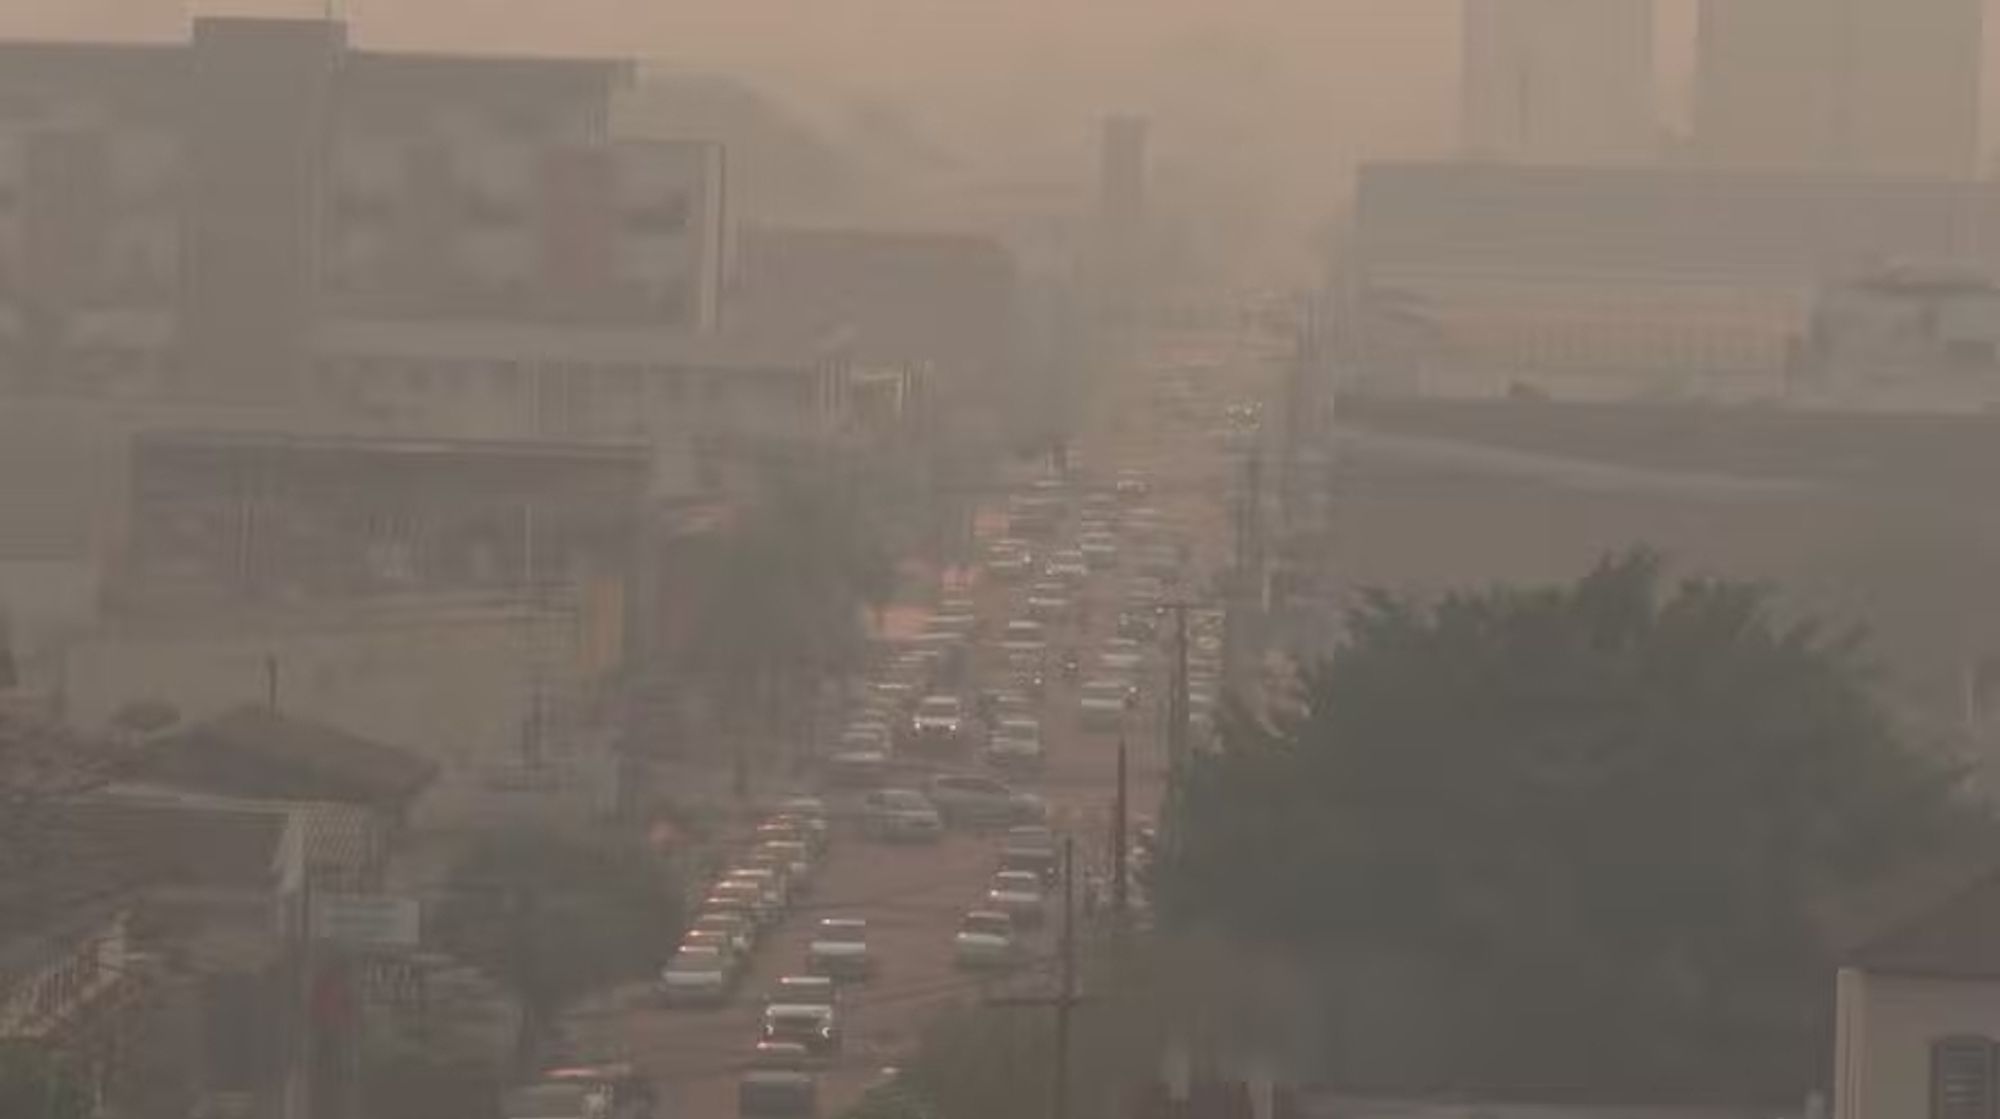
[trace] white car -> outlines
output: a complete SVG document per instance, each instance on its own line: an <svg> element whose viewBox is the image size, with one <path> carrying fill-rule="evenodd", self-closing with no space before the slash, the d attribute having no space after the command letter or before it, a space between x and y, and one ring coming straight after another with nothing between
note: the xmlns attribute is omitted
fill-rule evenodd
<svg viewBox="0 0 2000 1119"><path fill-rule="evenodd" d="M867 943L867 921L861 918L829 917L819 920L807 950L807 968L810 973L844 981L866 980L873 975L874 965Z"/></svg>
<svg viewBox="0 0 2000 1119"><path fill-rule="evenodd" d="M1003 714L989 736L985 754L988 762L998 767L1034 767L1045 763L1045 754L1039 721L1032 718L1013 716Z"/></svg>
<svg viewBox="0 0 2000 1119"><path fill-rule="evenodd" d="M1025 607L1031 618L1043 622L1057 620L1070 612L1074 606L1067 586L1061 583L1050 582L1037 584L1031 587L1025 600Z"/></svg>
<svg viewBox="0 0 2000 1119"><path fill-rule="evenodd" d="M958 697L950 695L934 695L923 698L912 715L910 726L912 737L917 743L935 746L949 746L958 744L964 732L965 716L963 705Z"/></svg>
<svg viewBox="0 0 2000 1119"><path fill-rule="evenodd" d="M944 830L943 820L935 806L922 793L908 789L878 789L866 795L863 806L863 829L870 837L883 841L905 841L928 842L941 838Z"/></svg>
<svg viewBox="0 0 2000 1119"><path fill-rule="evenodd" d="M728 954L714 947L690 946L678 950L661 971L660 986L663 1001L670 1007L697 1006L717 1006L727 1000L733 973Z"/></svg>
<svg viewBox="0 0 2000 1119"><path fill-rule="evenodd" d="M1098 659L1099 665L1109 673L1120 676L1129 676L1137 673L1146 661L1145 647L1139 642L1128 638L1112 638L1105 642Z"/></svg>
<svg viewBox="0 0 2000 1119"><path fill-rule="evenodd" d="M1032 927L1043 923L1046 906L1042 879L1032 872L1016 870L1002 870L996 874L986 894L985 905L991 909L1008 914L1015 924L1022 927Z"/></svg>
<svg viewBox="0 0 2000 1119"><path fill-rule="evenodd" d="M1086 681L1079 690L1079 721L1084 730L1096 732L1116 731L1122 725L1131 699L1131 685L1123 679L1103 678Z"/></svg>
<svg viewBox="0 0 2000 1119"><path fill-rule="evenodd" d="M1079 538L1079 550L1089 568L1093 570L1105 570L1115 567L1118 561L1119 549L1115 539L1106 533Z"/></svg>
<svg viewBox="0 0 2000 1119"><path fill-rule="evenodd" d="M936 613L926 620L923 631L926 637L934 635L940 640L947 638L962 639L972 636L978 630L978 617L969 611L965 613Z"/></svg>
<svg viewBox="0 0 2000 1119"><path fill-rule="evenodd" d="M585 1084L559 1083L543 1083L520 1088L508 1094L503 1102L502 1113L506 1119L610 1119L609 1101L605 1093Z"/></svg>
<svg viewBox="0 0 2000 1119"><path fill-rule="evenodd" d="M1021 949L1012 919L1004 912L988 910L976 910L966 913L954 938L953 951L955 964L960 968L980 970L1008 968L1018 961Z"/></svg>
<svg viewBox="0 0 2000 1119"><path fill-rule="evenodd" d="M738 1093L738 1114L741 1119L810 1119L817 1114L817 1079L811 1067L812 1058L804 1046L793 1042L759 1042L739 1082Z"/></svg>
<svg viewBox="0 0 2000 1119"><path fill-rule="evenodd" d="M930 779L927 789L930 800L947 824L969 828L1004 827L1043 822L1049 813L1046 802L1038 795L1016 791L1000 781L976 774L939 774Z"/></svg>
<svg viewBox="0 0 2000 1119"><path fill-rule="evenodd" d="M1057 552L1052 555L1044 570L1047 577L1051 579L1070 581L1080 581L1088 578L1091 569L1084 552L1072 549Z"/></svg>
<svg viewBox="0 0 2000 1119"><path fill-rule="evenodd" d="M1017 619L1009 622L1003 631L999 642L1000 648L1011 654L1044 654L1047 645L1046 630L1040 621L1026 619Z"/></svg>

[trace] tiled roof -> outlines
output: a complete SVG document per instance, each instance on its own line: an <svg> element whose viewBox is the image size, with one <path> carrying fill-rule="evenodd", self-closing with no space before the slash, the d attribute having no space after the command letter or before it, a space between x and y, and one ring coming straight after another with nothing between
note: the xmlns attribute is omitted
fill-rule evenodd
<svg viewBox="0 0 2000 1119"><path fill-rule="evenodd" d="M147 756L135 764L131 773L139 778L233 794L277 799L360 803L378 806L406 805L436 777L437 763L407 750L366 739L331 726L284 715L261 706L245 704L147 748Z"/></svg>

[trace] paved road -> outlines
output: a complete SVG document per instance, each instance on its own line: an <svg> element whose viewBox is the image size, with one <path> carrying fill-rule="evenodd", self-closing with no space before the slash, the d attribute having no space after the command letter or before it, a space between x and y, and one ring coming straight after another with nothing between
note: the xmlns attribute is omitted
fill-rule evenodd
<svg viewBox="0 0 2000 1119"><path fill-rule="evenodd" d="M843 837L824 863L813 897L758 949L753 971L733 1005L714 1011L668 1011L635 990L624 1006L583 1025L598 1047L626 1052L666 1087L670 1113L680 1119L727 1119L735 1115L735 1079L756 1032L759 996L781 975L802 971L807 933L818 916L851 915L869 919L871 950L881 964L877 979L844 995L845 1052L821 1080L821 1114L835 1115L854 1102L879 1073L909 1051L925 1021L945 1005L981 998L984 985L952 967L949 944L959 916L982 894L996 855L992 838L957 834L931 847L889 847ZM1060 821L1078 841L1080 864L1099 863L1108 844L1117 734L1087 734L1077 727L1075 692L1052 678L1042 718L1049 765L1037 779L1021 782L1045 793ZM1202 570L1213 570L1227 546L1227 515L1220 500L1231 468L1218 454L1178 441L1149 436L1101 441L1092 448L1093 473L1106 478L1119 467L1140 465L1168 484L1147 501L1186 523ZM1154 716L1163 685L1164 655L1147 671L1148 696L1127 724L1134 814L1150 814L1165 772ZM1089 630L1053 633L1052 652L1068 644L1087 656L1114 626L1123 574L1094 575L1085 589L1092 601ZM1009 620L1022 588L978 583L973 590L988 634ZM1014 983L1034 983L1052 953L1047 932L1034 952L1040 962ZM983 513L977 523L989 533L998 529L993 517ZM1192 571L1184 581L1191 589L1203 583Z"/></svg>

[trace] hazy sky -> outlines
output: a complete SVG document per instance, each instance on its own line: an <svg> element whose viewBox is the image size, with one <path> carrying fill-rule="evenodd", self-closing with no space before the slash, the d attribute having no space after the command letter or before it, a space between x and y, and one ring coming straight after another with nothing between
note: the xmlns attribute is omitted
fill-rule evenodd
<svg viewBox="0 0 2000 1119"><path fill-rule="evenodd" d="M1163 162L1183 161L1179 172L1298 219L1333 209L1355 159L1447 151L1456 128L1457 0L334 0L361 44L445 49L654 56L701 69L730 70L768 80L806 103L873 98L897 102L916 125L944 145L983 162L974 173L1033 179L1087 174L1090 123L1107 110L1140 109L1158 117ZM0 0L0 35L160 37L182 33L191 11L301 15L321 12L325 0ZM1693 0L1662 0L1667 62L1661 83L1670 103L1685 96Z"/></svg>

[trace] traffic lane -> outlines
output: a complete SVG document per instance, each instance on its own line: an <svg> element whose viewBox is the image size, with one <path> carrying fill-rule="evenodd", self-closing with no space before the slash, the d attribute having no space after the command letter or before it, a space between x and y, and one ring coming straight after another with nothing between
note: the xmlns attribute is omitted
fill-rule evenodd
<svg viewBox="0 0 2000 1119"><path fill-rule="evenodd" d="M862 916L870 922L870 949L879 966L876 979L843 991L844 1052L821 1076L822 1109L830 1113L852 1104L875 1078L913 1044L923 1022L941 1008L979 993L980 984L955 970L951 958L951 938L960 915L979 897L994 866L995 848L991 838L954 834L933 845L881 846L850 838L835 844L812 891L759 946L748 975L728 1007L707 1011L643 1007L630 1012L624 1027L625 1048L665 1090L677 1114L692 1119L722 1119L734 1115L737 1078L759 1030L761 998L782 975L803 973L812 928L820 916Z"/></svg>

